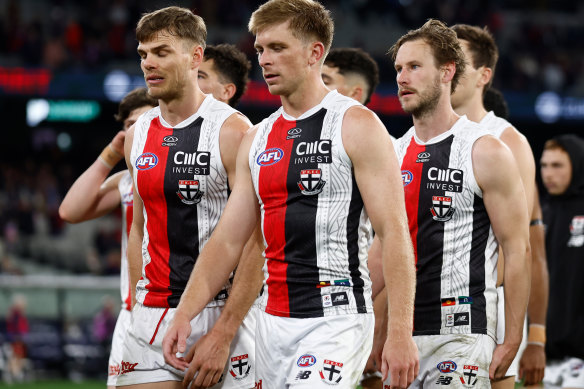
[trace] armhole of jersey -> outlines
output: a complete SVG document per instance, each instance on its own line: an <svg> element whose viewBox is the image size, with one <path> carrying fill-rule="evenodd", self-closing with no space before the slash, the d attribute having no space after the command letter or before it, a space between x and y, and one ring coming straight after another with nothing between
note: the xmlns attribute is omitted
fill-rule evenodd
<svg viewBox="0 0 584 389"><path fill-rule="evenodd" d="M342 113L342 118L338 121L337 128L334 129L334 135L335 143L339 145L339 155L342 161L346 163L347 165L353 167L352 162L345 149L342 136L342 127L344 122L344 118L350 108L359 105L356 101L355 104L349 104Z"/></svg>

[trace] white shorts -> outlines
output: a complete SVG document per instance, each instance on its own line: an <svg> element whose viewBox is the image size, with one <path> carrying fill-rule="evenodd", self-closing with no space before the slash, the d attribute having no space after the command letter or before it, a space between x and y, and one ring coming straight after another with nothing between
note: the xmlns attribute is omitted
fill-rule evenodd
<svg viewBox="0 0 584 389"><path fill-rule="evenodd" d="M546 389L567 388L584 388L584 360L576 358L567 358L561 361L556 360L554 361L549 361L545 369L545 373L543 382Z"/></svg>
<svg viewBox="0 0 584 389"><path fill-rule="evenodd" d="M256 388L268 389L285 388L329 388L333 385L337 388L354 389L358 383L372 348L374 321L374 314L353 314L312 318L291 318L274 316L259 310L257 321L256 344Z"/></svg>
<svg viewBox="0 0 584 389"><path fill-rule="evenodd" d="M108 371L107 386L116 386L117 379L121 370L121 363L123 355L123 346L126 335L131 322L131 312L125 309L121 309L117 320L112 339L112 342L110 354L108 362Z"/></svg>
<svg viewBox="0 0 584 389"><path fill-rule="evenodd" d="M498 300L497 307L497 327L496 331L497 339L497 344L502 344L505 336L505 310L504 287L500 285L497 289ZM517 381L519 381L518 377L519 369L519 363L522 355L527 345L527 316L524 321L523 334L522 340L516 355L505 375L507 377L515 376Z"/></svg>
<svg viewBox="0 0 584 389"><path fill-rule="evenodd" d="M413 337L418 347L420 363L420 373L409 388L443 388L447 386L451 388L473 388L477 389L490 388L489 368L495 346L495 342L490 336L481 334L451 334L447 335L418 335ZM384 384L389 385L390 381L389 377Z"/></svg>
<svg viewBox="0 0 584 389"><path fill-rule="evenodd" d="M182 381L185 373L168 365L164 360L162 349L162 341L165 333L175 313L176 308L157 308L147 307L138 303L133 307L131 324L124 344L120 375L116 384L120 386L167 381ZM255 309L251 309L231 344L230 354L221 381L211 388L248 389L254 386L255 348L254 334L255 330ZM191 335L187 340L187 351L199 338L210 330L220 315L222 307L207 307L191 321Z"/></svg>

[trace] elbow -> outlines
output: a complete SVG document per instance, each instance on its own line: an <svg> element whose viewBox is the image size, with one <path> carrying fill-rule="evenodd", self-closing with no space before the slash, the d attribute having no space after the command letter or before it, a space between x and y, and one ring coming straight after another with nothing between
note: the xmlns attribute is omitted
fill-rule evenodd
<svg viewBox="0 0 584 389"><path fill-rule="evenodd" d="M62 204L61 205L58 210L59 216L60 218L65 221L73 224L78 223L82 221L72 215L70 211Z"/></svg>

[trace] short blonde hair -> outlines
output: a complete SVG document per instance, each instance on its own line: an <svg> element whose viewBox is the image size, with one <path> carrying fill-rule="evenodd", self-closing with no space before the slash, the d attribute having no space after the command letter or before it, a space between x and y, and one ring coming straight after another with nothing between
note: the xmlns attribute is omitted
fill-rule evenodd
<svg viewBox="0 0 584 389"><path fill-rule="evenodd" d="M146 42L151 40L158 31L167 31L172 35L187 40L204 48L207 36L207 32L205 24L203 20L200 16L194 14L188 9L175 6L171 6L154 11L143 15L137 24L136 35L138 42Z"/></svg>
<svg viewBox="0 0 584 389"><path fill-rule="evenodd" d="M308 42L313 39L320 41L325 46L325 53L328 53L331 46L334 32L334 23L329 11L319 2L311 0L270 0L259 7L251 16L248 26L249 31L256 36L259 31L273 25L283 23L289 21L289 27L295 37L304 42Z"/></svg>

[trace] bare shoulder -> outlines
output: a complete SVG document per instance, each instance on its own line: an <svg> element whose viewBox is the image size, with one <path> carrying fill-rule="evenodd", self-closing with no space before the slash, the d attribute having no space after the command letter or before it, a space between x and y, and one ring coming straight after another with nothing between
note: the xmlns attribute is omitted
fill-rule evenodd
<svg viewBox="0 0 584 389"><path fill-rule="evenodd" d="M222 131L229 133L238 133L241 135L245 134L246 132L252 125L248 118L244 115L239 112L235 112L227 118L224 123L222 127Z"/></svg>
<svg viewBox="0 0 584 389"><path fill-rule="evenodd" d="M473 164L480 163L480 162L487 163L494 158L495 159L499 158L509 153L509 148L501 141L495 137L491 135L484 135L476 140L472 148L472 154Z"/></svg>
<svg viewBox="0 0 584 389"><path fill-rule="evenodd" d="M525 151L529 150L530 154L532 152L531 147L526 137L514 127L510 126L504 130L500 138L511 150L514 154L517 152Z"/></svg>
<svg viewBox="0 0 584 389"><path fill-rule="evenodd" d="M491 135L485 135L478 139L474 144L472 150L472 160L473 168L478 184L483 188L482 183L486 183L505 175L505 173L516 169L516 163L510 150L503 142Z"/></svg>
<svg viewBox="0 0 584 389"><path fill-rule="evenodd" d="M387 141L391 146L391 140L389 134L381 121L375 113L363 106L355 106L348 109L344 117L342 127L342 137L345 147L350 154L351 148L369 145L377 143L381 141Z"/></svg>

